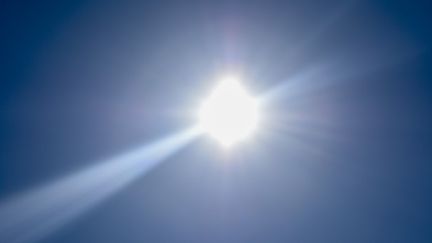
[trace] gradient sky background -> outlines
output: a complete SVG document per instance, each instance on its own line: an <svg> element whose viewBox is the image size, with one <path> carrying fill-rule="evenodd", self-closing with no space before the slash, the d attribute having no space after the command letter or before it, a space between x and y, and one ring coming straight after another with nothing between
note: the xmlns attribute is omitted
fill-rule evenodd
<svg viewBox="0 0 432 243"><path fill-rule="evenodd" d="M42 1L2 1L0 7L0 202L19 192L23 192L87 167L100 160L180 130L194 123L193 113L202 97L214 83L215 77L227 71L239 71L244 75L246 84L256 95L273 94L265 108L266 120L254 141L227 152L212 140L202 137L96 207L42 240L46 242L295 242L303 243L314 242L432 242L432 19L427 1L290 1Z"/></svg>

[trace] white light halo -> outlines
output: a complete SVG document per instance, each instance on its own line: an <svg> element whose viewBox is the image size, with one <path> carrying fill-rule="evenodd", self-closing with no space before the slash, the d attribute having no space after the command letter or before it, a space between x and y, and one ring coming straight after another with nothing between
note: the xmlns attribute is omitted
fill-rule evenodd
<svg viewBox="0 0 432 243"><path fill-rule="evenodd" d="M256 128L258 123L258 100L249 94L236 77L229 76L222 79L215 89L210 95L202 104L199 110L199 125L200 129L219 141L223 146L228 147L249 137Z"/></svg>

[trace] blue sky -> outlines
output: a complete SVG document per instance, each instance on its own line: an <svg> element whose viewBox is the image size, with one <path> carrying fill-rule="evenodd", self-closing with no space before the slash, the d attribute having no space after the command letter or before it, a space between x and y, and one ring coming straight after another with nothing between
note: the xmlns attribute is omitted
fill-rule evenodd
<svg viewBox="0 0 432 243"><path fill-rule="evenodd" d="M203 1L90 1L6 1L0 5L0 190L0 213L13 198L62 179L78 171L84 171L103 159L108 159L186 128L195 122L194 115L198 103L219 74L226 72L241 72L247 85L255 95L270 97L264 108L266 121L252 141L228 152L206 136L198 138L135 180L52 232L30 242L318 242L431 242L432 136L431 19L426 1ZM14 219L2 217L0 226Z"/></svg>

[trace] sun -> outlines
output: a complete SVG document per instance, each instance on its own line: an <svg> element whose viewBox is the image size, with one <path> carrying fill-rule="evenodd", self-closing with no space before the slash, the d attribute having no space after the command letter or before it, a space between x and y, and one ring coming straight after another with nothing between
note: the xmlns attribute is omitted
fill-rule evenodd
<svg viewBox="0 0 432 243"><path fill-rule="evenodd" d="M223 78L206 100L201 105L198 112L199 122L200 129L205 132L218 141L224 146L229 147L234 144L243 141L251 135L257 128L259 117L259 107L258 100L249 94L236 77L228 76Z"/></svg>

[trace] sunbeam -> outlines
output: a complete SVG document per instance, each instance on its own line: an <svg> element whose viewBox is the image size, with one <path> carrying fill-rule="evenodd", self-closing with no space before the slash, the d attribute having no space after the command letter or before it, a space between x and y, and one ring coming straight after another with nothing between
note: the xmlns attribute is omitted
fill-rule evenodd
<svg viewBox="0 0 432 243"><path fill-rule="evenodd" d="M306 93L317 89L323 87L330 85L333 80L329 74L330 69L330 65L316 65L297 73L290 78L286 80L282 81L277 85L266 92L260 97L260 101L264 103L270 103L276 100L281 99L286 99L295 98Z"/></svg>
<svg viewBox="0 0 432 243"><path fill-rule="evenodd" d="M125 186L139 176L147 172L156 165L192 141L199 133L198 129L192 128L155 142L99 163L92 167L83 170L8 200L0 205L0 242L10 242L19 243L35 241L48 235L80 215Z"/></svg>

